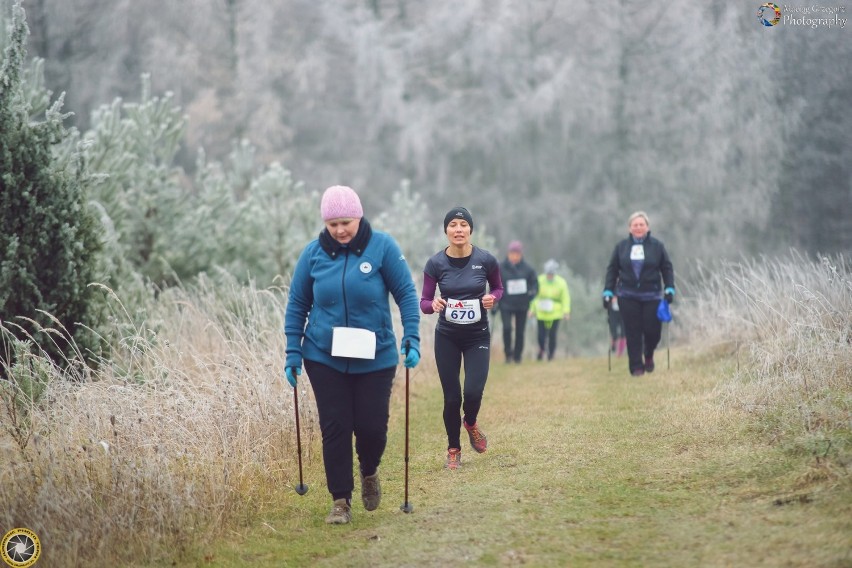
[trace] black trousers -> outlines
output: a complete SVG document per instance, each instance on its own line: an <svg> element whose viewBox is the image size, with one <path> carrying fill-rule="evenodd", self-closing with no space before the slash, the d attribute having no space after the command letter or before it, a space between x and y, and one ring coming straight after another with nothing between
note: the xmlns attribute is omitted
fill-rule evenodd
<svg viewBox="0 0 852 568"><path fill-rule="evenodd" d="M608 312L608 321L611 337L613 341L624 337L624 327L621 312L610 309Z"/></svg>
<svg viewBox="0 0 852 568"><path fill-rule="evenodd" d="M503 337L504 351L507 361L521 362L525 339L525 325L527 317L527 310L517 310L501 309L501 314L503 329ZM514 326L514 346L512 341L513 331Z"/></svg>
<svg viewBox="0 0 852 568"><path fill-rule="evenodd" d="M443 417L448 441L448 448L461 448L460 435L462 420L460 413L463 407L464 413L464 420L469 425L475 424L481 405L490 365L490 333L487 327L483 329L474 329L476 325L456 326L462 328L448 335L436 330L434 346L437 367L444 397ZM463 359L465 376L463 394L460 377Z"/></svg>
<svg viewBox="0 0 852 568"><path fill-rule="evenodd" d="M538 320L537 324L538 336L539 355L543 356L546 352L548 360L552 360L555 352L560 321L559 319L550 321Z"/></svg>
<svg viewBox="0 0 852 568"><path fill-rule="evenodd" d="M365 475L372 475L379 466L387 441L390 398L396 367L363 374L346 374L314 361L305 360L304 365L314 392L322 436L323 458L328 490L334 499L351 498L354 487L353 470L353 434L361 472Z"/></svg>
<svg viewBox="0 0 852 568"><path fill-rule="evenodd" d="M661 337L662 325L656 314L660 300L642 301L619 297L619 305L623 322L628 354L629 370L632 371L644 368L644 360L652 357Z"/></svg>

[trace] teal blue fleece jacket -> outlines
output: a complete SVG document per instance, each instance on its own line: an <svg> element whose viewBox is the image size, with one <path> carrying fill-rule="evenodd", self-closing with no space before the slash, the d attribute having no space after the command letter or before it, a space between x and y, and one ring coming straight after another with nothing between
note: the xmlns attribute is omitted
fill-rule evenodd
<svg viewBox="0 0 852 568"><path fill-rule="evenodd" d="M372 231L365 246L353 248L338 245L335 250L323 247L319 238L308 244L300 256L294 271L285 313L286 367L301 367L303 359L315 361L345 373L365 373L396 366L400 359L400 348L410 342L410 348L420 351L419 326L419 301L408 264L398 245L390 235L379 231ZM376 357L372 360L331 356L333 327L353 327L371 330L376 333ZM391 294L399 307L403 329L403 338L398 346L395 338L389 300Z"/></svg>

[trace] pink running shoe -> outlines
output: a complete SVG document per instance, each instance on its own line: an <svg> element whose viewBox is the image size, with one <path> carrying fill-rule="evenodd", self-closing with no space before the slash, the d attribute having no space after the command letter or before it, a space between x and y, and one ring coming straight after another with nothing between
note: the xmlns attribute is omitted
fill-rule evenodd
<svg viewBox="0 0 852 568"><path fill-rule="evenodd" d="M445 469L458 470L461 466L461 450L457 448L449 448L447 458L445 465Z"/></svg>
<svg viewBox="0 0 852 568"><path fill-rule="evenodd" d="M464 426L468 433L471 445L476 452L483 453L487 450L487 439L485 434L480 429L477 424L470 426L463 422Z"/></svg>

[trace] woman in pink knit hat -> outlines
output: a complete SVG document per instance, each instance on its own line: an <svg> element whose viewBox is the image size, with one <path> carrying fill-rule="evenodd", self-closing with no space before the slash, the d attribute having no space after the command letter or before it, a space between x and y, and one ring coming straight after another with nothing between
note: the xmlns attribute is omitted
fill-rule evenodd
<svg viewBox="0 0 852 568"><path fill-rule="evenodd" d="M323 456L327 485L334 504L325 521L330 524L348 524L352 519L351 500L354 487L352 441L354 436L360 474L362 504L370 512L379 506L381 496L378 469L386 444L391 390L401 351L407 368L417 366L420 356L418 299L409 267L396 241L386 233L372 230L355 191L345 186L331 186L323 193L320 209L325 228L301 253L291 281L284 327L287 341L285 371L288 382L295 388L304 366L314 392L322 435ZM396 342L388 296L393 296L401 315L403 335L401 343Z"/></svg>

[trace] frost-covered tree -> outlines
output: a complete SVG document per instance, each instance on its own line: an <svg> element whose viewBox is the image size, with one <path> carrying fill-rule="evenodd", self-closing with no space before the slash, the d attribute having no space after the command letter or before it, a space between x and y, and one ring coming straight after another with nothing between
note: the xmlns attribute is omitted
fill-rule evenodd
<svg viewBox="0 0 852 568"><path fill-rule="evenodd" d="M322 225L319 219L319 192L307 190L302 183L295 180L290 171L275 162L252 180L248 194L241 205L236 221L236 232L240 237L237 241L243 249L236 251L234 274L251 273L262 286L269 283L278 276L289 277L301 250L308 241L316 237Z"/></svg>
<svg viewBox="0 0 852 568"><path fill-rule="evenodd" d="M115 99L111 104L101 106L93 115L91 129L82 136L87 166L97 180L92 189L92 197L107 217L117 245L112 252L127 259L137 272L156 283L171 281L172 270L165 260L171 245L169 238L170 229L181 223L183 214L188 206L186 192L179 186L180 172L174 165L186 120L168 92L163 97L151 96L149 76L143 76L141 100L137 103Z"/></svg>
<svg viewBox="0 0 852 568"><path fill-rule="evenodd" d="M243 280L250 278L262 286L271 285L277 276L287 277L304 245L318 234L321 227L319 216L319 197L316 191L309 191L292 176L291 172L277 162L258 172L254 160L254 149L246 140L234 145L226 167L217 162L206 162L203 150L199 156L195 181L196 193L193 199L194 206L188 211L180 230L174 230L170 265L183 267L182 273L191 274L221 268Z"/></svg>
<svg viewBox="0 0 852 568"><path fill-rule="evenodd" d="M112 265L125 269L114 272L118 286L137 276L161 286L187 281L199 274L224 270L244 281L250 278L262 286L271 284L277 275L286 276L303 246L318 230L318 196L305 190L278 162L263 169L256 164L254 147L246 141L234 142L227 162L208 161L204 149L199 150L194 179L190 179L176 161L187 120L169 92L162 97L151 95L149 77L144 75L141 102L133 103L117 99L111 104L100 107L94 116L92 129L82 136L89 168L99 177L92 196L103 215Z"/></svg>
<svg viewBox="0 0 852 568"><path fill-rule="evenodd" d="M446 246L446 240L435 227L431 226L426 215L427 207L419 193L411 191L410 180L404 180L401 184L399 190L392 195L390 202L371 222L376 228L392 235L401 247L411 269L414 274L419 276L428 258L443 246Z"/></svg>
<svg viewBox="0 0 852 568"><path fill-rule="evenodd" d="M852 44L836 29L813 34L790 34L784 41L784 56L780 61L773 59L778 69L779 87L773 93L774 114L786 119L786 151L777 154L777 164L773 167L755 168L764 176L767 170L778 170L778 190L769 208L773 218L789 221L774 223L770 230L774 247L782 250L791 243L808 251L849 254L852 249L852 142L849 135L852 125L852 115L847 111L852 96L852 68L848 65L814 65L812 61L821 61L825 54L831 54L830 61L848 61L852 54Z"/></svg>
<svg viewBox="0 0 852 568"><path fill-rule="evenodd" d="M44 121L33 121L34 102L45 102L50 94L25 84L23 70L26 53L25 43L28 32L24 11L19 0L14 4L0 72L0 327L0 374L5 375L14 357L13 338L32 342L59 364L64 364L75 350L88 348L87 326L91 326L93 292L87 285L94 279L100 246L96 219L87 208L85 194L86 179L79 159L64 160L56 151L69 135L63 125L62 96L46 110Z"/></svg>

